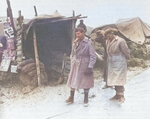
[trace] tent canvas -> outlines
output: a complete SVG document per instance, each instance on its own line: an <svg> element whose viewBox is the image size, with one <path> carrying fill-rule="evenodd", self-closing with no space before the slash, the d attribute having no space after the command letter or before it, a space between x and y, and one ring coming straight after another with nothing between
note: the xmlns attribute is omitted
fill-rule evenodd
<svg viewBox="0 0 150 119"><path fill-rule="evenodd" d="M108 28L117 28L121 34L122 35L129 40L133 41L134 42L142 45L143 43L148 41L150 37L150 29L149 25L145 23L138 17L134 18L124 19L120 19L114 24L106 25L96 28L92 31L92 33L96 32L96 31L101 29L106 30Z"/></svg>

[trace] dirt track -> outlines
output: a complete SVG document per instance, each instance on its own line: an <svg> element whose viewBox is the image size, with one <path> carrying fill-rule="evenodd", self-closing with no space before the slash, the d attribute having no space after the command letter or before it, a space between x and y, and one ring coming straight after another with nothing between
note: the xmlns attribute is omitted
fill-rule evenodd
<svg viewBox="0 0 150 119"><path fill-rule="evenodd" d="M150 101L150 96L149 94L150 90L149 83L150 85L149 75L150 69L147 70L140 74L135 77L133 77L144 69L131 68L128 72L128 80L132 80L126 85L125 95L126 99L125 103L120 106L116 104L109 101L109 100L116 92L112 89L102 89L104 83L101 78L95 80L95 87L90 90L89 99L89 107L83 107L83 90L76 91L75 96L75 103L72 105L67 105L64 103L65 99L69 97L69 88L65 84L54 87L43 87L37 88L28 94L24 95L21 91L19 84L11 87L2 87L0 92L4 92L0 99L5 103L0 104L0 118L3 119L27 119L25 118L32 119L49 119L53 118L58 119L81 119L85 118L90 119L100 119L98 118L107 119L125 119L129 118L129 119L133 118L138 119L149 119L150 117L148 114L150 107L149 99Z"/></svg>

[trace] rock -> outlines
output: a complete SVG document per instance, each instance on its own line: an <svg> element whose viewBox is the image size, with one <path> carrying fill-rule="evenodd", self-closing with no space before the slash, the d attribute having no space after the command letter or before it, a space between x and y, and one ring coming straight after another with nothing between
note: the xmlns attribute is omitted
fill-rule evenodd
<svg viewBox="0 0 150 119"><path fill-rule="evenodd" d="M1 101L0 100L0 104L3 104L5 102Z"/></svg>
<svg viewBox="0 0 150 119"><path fill-rule="evenodd" d="M38 81L36 73L35 74L35 75L31 77L31 76L28 75L23 72L22 71L19 75L19 78L22 84L26 86L29 85L31 85L37 87L38 85ZM40 77L41 81L41 84L45 85L46 84L48 80L47 73L45 72L41 72L41 76L40 74L41 78Z"/></svg>

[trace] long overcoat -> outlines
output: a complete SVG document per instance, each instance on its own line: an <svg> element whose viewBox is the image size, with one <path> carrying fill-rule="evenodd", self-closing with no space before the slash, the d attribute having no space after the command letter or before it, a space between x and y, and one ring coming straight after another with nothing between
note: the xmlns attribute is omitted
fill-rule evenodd
<svg viewBox="0 0 150 119"><path fill-rule="evenodd" d="M79 46L77 41L75 41L72 49L71 58L71 68L67 83L68 86L75 89L88 89L93 87L94 85L94 76L92 75L85 75L85 73L88 67L89 68L94 68L94 66L96 61L97 55L96 57L95 51L91 43L87 37L86 37L80 42Z"/></svg>
<svg viewBox="0 0 150 119"><path fill-rule="evenodd" d="M124 86L126 83L127 67L127 60L129 60L130 54L130 50L129 50L127 45L124 39L121 38L117 36L115 36L115 40L114 38L111 42L108 40L106 41L107 53L108 57L107 58L107 82L106 82L108 86Z"/></svg>

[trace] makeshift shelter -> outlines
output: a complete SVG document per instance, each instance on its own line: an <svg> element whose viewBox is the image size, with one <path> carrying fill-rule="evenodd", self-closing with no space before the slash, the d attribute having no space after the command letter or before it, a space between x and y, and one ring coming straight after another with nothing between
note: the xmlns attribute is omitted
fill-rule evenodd
<svg viewBox="0 0 150 119"><path fill-rule="evenodd" d="M95 28L92 32L92 33L96 33L97 30L102 30L100 29L106 30L108 28L117 28L119 31L121 36L126 38L127 39L139 44L144 44L142 43L149 42L150 40L150 26L144 22L138 17L134 18L124 19L120 19L114 24L105 25Z"/></svg>
<svg viewBox="0 0 150 119"><path fill-rule="evenodd" d="M85 17L79 17L82 15L75 16L73 10L73 16L71 17L66 17L62 16L57 10L51 15L44 15L36 16L36 17L25 24L23 24L23 39L22 43L23 47L23 57L24 55L26 60L27 59L31 58L36 60L36 64L37 72L38 79L40 79L40 67L38 61L43 62L47 73L50 80L55 80L56 78L59 82L61 81L57 79L68 79L67 78L70 68L70 59L69 57L71 52L72 44L73 39L74 41L75 35L75 26L76 20L82 18L87 18Z"/></svg>
<svg viewBox="0 0 150 119"><path fill-rule="evenodd" d="M52 64L53 59L56 59L55 54L62 53L60 54L65 54L69 56L71 52L72 40L72 25L74 21L75 20L71 18L67 18L63 16L61 16L57 11L52 15L46 15L38 16L33 19L26 24L24 24L24 27L26 27L24 36L25 35L26 36L24 40L25 44L24 42L23 50L24 48L23 54L24 54L26 58L34 57L33 35L33 27L35 27L36 36L38 51L39 56L39 60L45 64L46 68L46 69L50 69Z"/></svg>

